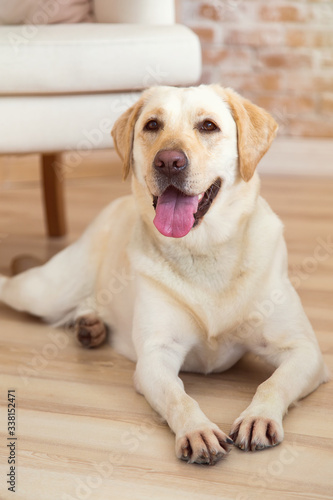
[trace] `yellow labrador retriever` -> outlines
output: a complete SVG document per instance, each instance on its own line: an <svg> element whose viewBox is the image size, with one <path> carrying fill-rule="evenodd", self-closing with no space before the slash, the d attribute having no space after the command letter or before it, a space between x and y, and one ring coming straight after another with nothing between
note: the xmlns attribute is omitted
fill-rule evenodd
<svg viewBox="0 0 333 500"><path fill-rule="evenodd" d="M78 241L54 257L45 265L25 272L13 278L0 277L0 300L14 308L35 314L52 323L76 322L77 336L85 346L98 345L105 336L105 324L112 328L111 342L116 350L136 362L135 386L175 432L177 457L190 462L213 464L226 455L232 443L244 450L257 450L276 445L283 440L282 419L290 404L315 390L328 376L316 338L298 296L287 277L287 256L282 223L259 194L259 182L256 166L269 147L277 131L277 124L267 112L244 99L230 89L214 85L195 88L156 87L144 92L140 100L118 119L112 133L116 148L123 161L125 178L131 171L133 195L116 200L103 211ZM227 370L247 352L261 356L277 369L272 376L259 387L250 405L233 424L229 436L208 419L195 400L188 396L178 375L181 370L205 373Z"/></svg>

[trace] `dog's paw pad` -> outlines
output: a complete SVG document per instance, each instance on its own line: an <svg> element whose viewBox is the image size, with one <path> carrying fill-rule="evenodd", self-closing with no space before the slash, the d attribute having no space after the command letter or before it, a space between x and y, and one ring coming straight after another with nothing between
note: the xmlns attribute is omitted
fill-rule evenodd
<svg viewBox="0 0 333 500"><path fill-rule="evenodd" d="M233 440L236 446L242 450L247 451L258 451L270 447L275 446L283 440L283 430L282 425L272 419L256 416L254 417L249 416L245 417L241 417L235 421L230 432L230 436Z"/></svg>
<svg viewBox="0 0 333 500"><path fill-rule="evenodd" d="M97 316L93 315L87 315L89 316L84 316L77 319L74 328L76 337L81 344L82 345L87 348L96 347L100 345L105 341L107 334L106 326Z"/></svg>
<svg viewBox="0 0 333 500"><path fill-rule="evenodd" d="M203 429L186 433L186 435L176 440L176 451L177 457L190 463L196 463L200 464L213 465L226 456L230 450L230 446L232 442L230 438L220 430L217 427L213 429L203 427Z"/></svg>

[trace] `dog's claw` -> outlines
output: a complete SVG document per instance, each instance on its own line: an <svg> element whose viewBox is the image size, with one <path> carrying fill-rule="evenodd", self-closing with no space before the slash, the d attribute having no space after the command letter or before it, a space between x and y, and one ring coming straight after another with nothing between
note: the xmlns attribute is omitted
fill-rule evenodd
<svg viewBox="0 0 333 500"><path fill-rule="evenodd" d="M213 426L213 428L203 428L203 430L198 430L186 433L186 435L176 440L176 451L178 458L186 461L189 463L196 463L201 464L214 465L228 454L230 450L230 440L217 426Z"/></svg>
<svg viewBox="0 0 333 500"><path fill-rule="evenodd" d="M270 447L275 446L283 440L283 427L277 422L267 418L256 416L257 417L245 416L236 420L230 432L230 437L234 440L234 444L240 449L244 451L258 451Z"/></svg>

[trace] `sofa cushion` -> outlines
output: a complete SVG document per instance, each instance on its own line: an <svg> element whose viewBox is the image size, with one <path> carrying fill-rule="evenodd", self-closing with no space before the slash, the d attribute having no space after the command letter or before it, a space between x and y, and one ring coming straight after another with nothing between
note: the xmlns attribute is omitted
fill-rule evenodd
<svg viewBox="0 0 333 500"><path fill-rule="evenodd" d="M198 37L186 27L181 25L152 26L128 24L70 24L42 26L0 26L0 66L2 70L0 81L0 94L38 94L105 91L120 91L145 88L156 84L185 85L194 83L199 79L201 72L201 51Z"/></svg>
<svg viewBox="0 0 333 500"><path fill-rule="evenodd" d="M85 95L19 96L0 97L0 154L23 153L72 151L70 165L76 168L80 163L80 159L88 155L91 150L109 148L113 147L113 141L110 133L115 120L139 98L140 94L132 92L130 93L101 93Z"/></svg>
<svg viewBox="0 0 333 500"><path fill-rule="evenodd" d="M66 23L88 22L92 20L92 5L91 0L59 0L55 1L51 0L10 0L8 1L0 1L0 24L12 25L27 24L37 25L40 24Z"/></svg>

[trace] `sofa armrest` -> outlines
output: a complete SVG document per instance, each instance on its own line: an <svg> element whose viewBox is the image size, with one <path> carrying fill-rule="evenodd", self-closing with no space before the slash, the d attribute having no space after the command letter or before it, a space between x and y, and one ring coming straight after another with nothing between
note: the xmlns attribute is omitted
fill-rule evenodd
<svg viewBox="0 0 333 500"><path fill-rule="evenodd" d="M175 9L174 0L93 0L96 21L100 23L126 23L162 25L175 23Z"/></svg>

